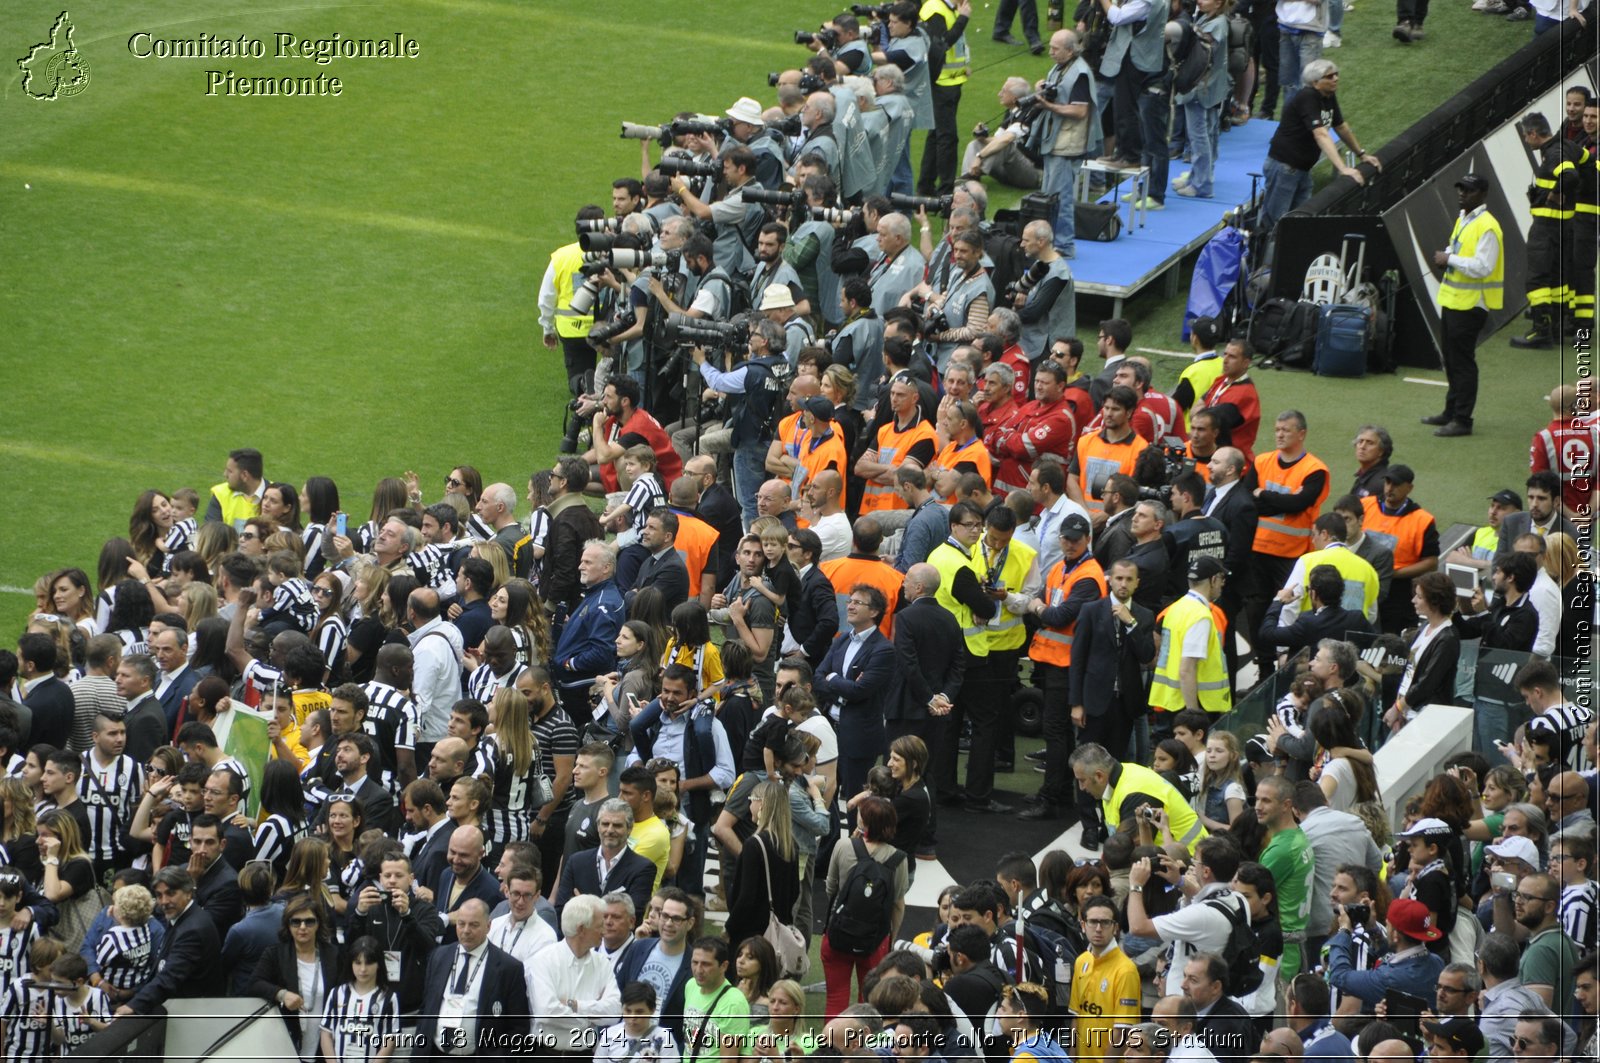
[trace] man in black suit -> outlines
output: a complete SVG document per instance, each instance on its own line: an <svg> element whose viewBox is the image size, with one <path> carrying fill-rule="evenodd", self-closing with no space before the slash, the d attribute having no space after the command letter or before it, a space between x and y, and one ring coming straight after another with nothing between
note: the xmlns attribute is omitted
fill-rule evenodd
<svg viewBox="0 0 1600 1063"><path fill-rule="evenodd" d="M1139 485L1132 477L1114 473L1107 481L1102 491L1102 504L1106 517L1105 521L1094 529L1092 553L1103 569L1108 569L1111 563L1129 554L1137 543L1131 528L1134 509L1139 500Z"/></svg>
<svg viewBox="0 0 1600 1063"><path fill-rule="evenodd" d="M167 727L163 709L153 692L153 685L158 671L153 659L147 655L137 654L122 658L118 664L115 678L118 692L129 704L123 719L128 733L124 752L141 765L146 763L156 748L169 743L172 732Z"/></svg>
<svg viewBox="0 0 1600 1063"><path fill-rule="evenodd" d="M865 583L852 587L845 611L849 629L837 635L815 672L812 688L818 704L837 725L840 751L839 784L841 793L853 796L861 790L868 772L885 750L884 705L894 670L895 656L892 645L878 628L888 604L882 591ZM854 815L849 818L854 829Z"/></svg>
<svg viewBox="0 0 1600 1063"><path fill-rule="evenodd" d="M167 919L167 929L160 946L155 976L140 989L129 1002L116 1009L116 1015L149 1014L170 999L216 996L226 984L219 962L221 943L213 920L195 901L195 882L189 871L182 867L168 866L153 875L154 898Z"/></svg>
<svg viewBox="0 0 1600 1063"><path fill-rule="evenodd" d="M1078 744L1098 743L1118 757L1126 755L1133 720L1148 710L1148 682L1145 671L1156 659L1154 614L1133 600L1140 579L1137 566L1126 559L1113 563L1106 576L1108 596L1086 605L1080 612L1075 631L1072 659L1068 672L1068 701ZM1079 789L1076 808L1084 828L1083 845L1093 848L1102 840L1095 799Z"/></svg>
<svg viewBox="0 0 1600 1063"><path fill-rule="evenodd" d="M703 454L686 459L683 473L678 482L689 481L694 485L698 500L693 509L695 514L718 532L716 587L721 587L730 582L736 569L737 544L743 534L742 515L739 504L731 492L717 481L717 464L714 456Z"/></svg>
<svg viewBox="0 0 1600 1063"><path fill-rule="evenodd" d="M428 898L446 921L442 942L449 943L455 941L457 936L456 926L463 904L474 898L484 901L489 910L503 898L500 883L483 863L485 840L482 829L473 823L456 827L450 835L447 854L447 867L439 878L436 891Z"/></svg>
<svg viewBox="0 0 1600 1063"><path fill-rule="evenodd" d="M675 542L679 527L679 517L663 506L652 511L646 521L639 539L639 545L649 553L642 562L625 596L626 603L630 606L638 591L646 587L656 587L662 595L668 613L688 599L689 590L689 576L686 564L676 549Z"/></svg>
<svg viewBox="0 0 1600 1063"><path fill-rule="evenodd" d="M1113 385L1117 368L1126 356L1126 352L1131 346L1133 336L1131 324L1123 319L1115 318L1102 321L1099 326L1097 345L1098 355L1104 362L1102 369L1090 382L1089 388L1091 401L1096 409L1100 407Z"/></svg>
<svg viewBox="0 0 1600 1063"><path fill-rule="evenodd" d="M195 877L195 903L209 915L217 927L232 927L243 915L243 904L236 871L222 856L222 822L214 815L200 813L191 820L189 870Z"/></svg>
<svg viewBox="0 0 1600 1063"><path fill-rule="evenodd" d="M597 828L601 843L598 847L577 852L564 861L554 903L558 914L571 898L578 895L601 897L610 892L619 890L627 892L639 913L647 909L657 870L653 862L628 848L628 839L635 821L630 805L615 797L602 803L597 818Z"/></svg>
<svg viewBox="0 0 1600 1063"><path fill-rule="evenodd" d="M436 949L443 923L435 907L415 892L411 861L397 854L390 854L380 861L376 884L368 884L350 905L347 941L370 934L385 943L385 948L397 952L400 975L398 984L390 983L397 994L403 1011L414 1011L422 999L428 959Z"/></svg>
<svg viewBox="0 0 1600 1063"><path fill-rule="evenodd" d="M1237 1058L1240 1045L1249 1045L1255 1036L1250 1015L1243 1007L1225 993L1227 962L1217 953L1195 953L1185 963L1182 979L1182 987L1196 1011L1195 1034L1213 1054L1222 1059Z"/></svg>
<svg viewBox="0 0 1600 1063"><path fill-rule="evenodd" d="M797 647L785 656L803 656L814 668L820 664L839 628L839 618L832 583L819 567L823 544L817 534L807 528L788 534L788 556L801 578L801 593L796 601L788 603L787 642Z"/></svg>
<svg viewBox="0 0 1600 1063"><path fill-rule="evenodd" d="M1362 613L1343 609L1344 581L1339 570L1331 565L1316 565L1308 575L1308 586L1314 609L1300 614L1290 626L1279 625L1280 615L1278 608L1269 608L1258 636L1258 646L1292 657L1303 647L1316 647L1323 638L1347 642L1349 631L1371 632L1372 628Z"/></svg>
<svg viewBox="0 0 1600 1063"><path fill-rule="evenodd" d="M431 778L419 778L408 784L402 795L409 829L421 833L408 854L417 882L425 885L437 881L446 864L449 838L459 824L448 817L444 793L439 783ZM433 756L439 756L437 744Z"/></svg>
<svg viewBox="0 0 1600 1063"><path fill-rule="evenodd" d="M388 833L392 831L394 812L393 800L385 787L368 773L369 766L376 760L376 746L369 735L358 731L340 735L336 743L333 761L337 779L331 781L330 796L352 795L360 803L364 818L364 828L378 828ZM325 818L327 806L325 802L317 816L318 823Z"/></svg>
<svg viewBox="0 0 1600 1063"><path fill-rule="evenodd" d="M1226 545L1223 561L1229 577L1217 602L1228 622L1229 635L1224 640L1224 653L1229 675L1237 675L1236 624L1252 582L1250 558L1258 521L1258 512L1253 494L1241 484L1246 468L1245 455L1236 447L1222 447L1214 452L1208 466L1210 483L1202 507L1204 515L1220 521L1226 529Z"/></svg>
<svg viewBox="0 0 1600 1063"><path fill-rule="evenodd" d="M30 745L47 744L59 749L66 749L71 735L75 713L75 703L69 686L54 676L58 656L56 644L51 636L40 633L26 633L18 639L17 652L24 704L32 713Z"/></svg>
<svg viewBox="0 0 1600 1063"><path fill-rule="evenodd" d="M509 1057L513 1051L509 1039L529 1033L530 1008L524 967L504 951L489 942L490 906L480 898L466 900L455 914L456 942L436 949L429 958L418 1022L419 1056L475 1055L481 1058Z"/></svg>
<svg viewBox="0 0 1600 1063"><path fill-rule="evenodd" d="M936 697L943 696L941 703L954 703L961 689L967 661L966 647L957 620L935 598L941 576L934 566L925 562L911 566L903 578L902 595L908 604L896 611L893 630L894 670L884 702L887 741L913 733L932 748L935 724L932 707Z"/></svg>

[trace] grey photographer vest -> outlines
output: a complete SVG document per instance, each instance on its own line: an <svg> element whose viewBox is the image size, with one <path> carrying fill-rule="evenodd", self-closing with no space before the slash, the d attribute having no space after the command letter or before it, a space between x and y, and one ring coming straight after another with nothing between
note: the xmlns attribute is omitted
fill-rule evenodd
<svg viewBox="0 0 1600 1063"><path fill-rule="evenodd" d="M1166 20L1160 16L1160 10L1153 4L1145 21L1136 30L1131 23L1125 23L1114 27L1099 69L1100 76L1115 77L1121 72L1124 57L1130 58L1136 70L1148 73L1157 73L1162 70L1165 58L1165 44L1164 33Z"/></svg>
<svg viewBox="0 0 1600 1063"><path fill-rule="evenodd" d="M833 51L834 57L842 60L845 55L858 54L862 57L861 64L854 70L854 74L862 76L869 75L873 68L873 61L871 51L864 42L858 39L847 44L842 45Z"/></svg>
<svg viewBox="0 0 1600 1063"><path fill-rule="evenodd" d="M836 341L849 337L852 363L844 363L855 373L857 385L854 408L863 412L874 408L878 398L884 367L882 354L884 321L875 315L871 317L860 316L852 319L840 329Z"/></svg>
<svg viewBox="0 0 1600 1063"><path fill-rule="evenodd" d="M838 168L832 175L844 196L851 197L863 192L871 192L876 175L877 163L873 143L869 136L853 92L842 84L829 85L829 91L835 102L835 115L832 125L838 156Z"/></svg>
<svg viewBox="0 0 1600 1063"><path fill-rule="evenodd" d="M928 130L934 127L931 93L931 80L928 58L930 50L930 40L925 31L918 26L911 35L894 42L894 47L904 52L914 60L912 68L904 72L905 94L912 106L913 116L913 130Z"/></svg>
<svg viewBox="0 0 1600 1063"><path fill-rule="evenodd" d="M1020 342L1024 352L1030 361L1038 360L1044 352L1046 343L1053 337L1070 336L1076 334L1075 288L1069 263L1065 258L1058 258L1050 263L1046 275L1030 289L1025 308L1031 310L1041 295L1042 286L1050 279L1059 278L1066 282L1065 286L1058 294L1054 302L1039 319L1031 323L1023 322Z"/></svg>
<svg viewBox="0 0 1600 1063"><path fill-rule="evenodd" d="M1081 119L1069 119L1040 107L1029 133L1029 147L1040 155L1076 158L1097 154L1103 143L1099 111L1095 101L1096 91L1093 72L1083 57L1079 56L1064 68L1059 65L1054 66L1044 79L1045 84L1057 87L1059 102L1066 103L1080 78L1087 78L1090 114Z"/></svg>
<svg viewBox="0 0 1600 1063"><path fill-rule="evenodd" d="M942 309L951 328L955 329L973 325L982 326L982 322L968 322L968 309L977 298L984 295L992 308L994 300L994 292L991 278L986 270L979 269L975 274L960 280L949 292ZM934 356L939 370L942 374L952 353L962 343L952 342L940 342L933 344Z"/></svg>

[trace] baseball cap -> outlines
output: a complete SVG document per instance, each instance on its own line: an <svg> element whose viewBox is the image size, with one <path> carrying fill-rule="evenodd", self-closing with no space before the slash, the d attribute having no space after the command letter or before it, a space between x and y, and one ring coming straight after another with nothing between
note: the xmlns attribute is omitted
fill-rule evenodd
<svg viewBox="0 0 1600 1063"><path fill-rule="evenodd" d="M1424 941L1432 941L1440 939L1443 935L1439 929L1431 924L1432 913L1424 903L1410 898L1402 898L1391 902L1387 915L1387 921L1395 930L1415 940Z"/></svg>
<svg viewBox="0 0 1600 1063"><path fill-rule="evenodd" d="M1414 483L1415 476L1414 472L1409 466L1402 464L1395 464L1388 467L1385 471L1382 478L1386 481L1394 483Z"/></svg>
<svg viewBox="0 0 1600 1063"><path fill-rule="evenodd" d="M1420 1024L1423 1030L1430 1035L1447 1041L1452 1048L1466 1052L1470 1056L1474 1056L1484 1048L1485 1040L1481 1031L1472 1019L1456 1016L1441 1022L1431 1021L1424 1021Z"/></svg>
<svg viewBox="0 0 1600 1063"><path fill-rule="evenodd" d="M812 396L805 401L804 409L814 417L821 420L830 421L834 419L835 410L832 402L821 396Z"/></svg>
<svg viewBox="0 0 1600 1063"><path fill-rule="evenodd" d="M1489 500L1498 504L1513 507L1518 510L1523 509L1523 501L1520 495L1511 489L1503 489L1490 496Z"/></svg>
<svg viewBox="0 0 1600 1063"><path fill-rule="evenodd" d="M1059 532L1060 537L1068 539L1078 540L1090 538L1091 528L1089 521L1082 516L1074 513L1063 518Z"/></svg>
<svg viewBox="0 0 1600 1063"><path fill-rule="evenodd" d="M1409 829L1402 832L1397 836L1404 838L1425 837L1430 838L1452 836L1455 832L1450 826L1440 819L1429 817L1419 818Z"/></svg>
<svg viewBox="0 0 1600 1063"><path fill-rule="evenodd" d="M1220 560L1210 556L1202 555L1192 559L1188 567L1187 576L1189 581L1194 582L1209 579L1219 575L1225 575L1227 570Z"/></svg>
<svg viewBox="0 0 1600 1063"><path fill-rule="evenodd" d="M1502 858L1520 860L1538 870L1542 865L1537 848L1530 838L1514 835L1504 837L1499 841L1486 847L1487 852Z"/></svg>
<svg viewBox="0 0 1600 1063"><path fill-rule="evenodd" d="M1468 173L1455 182L1455 187L1469 190L1486 192L1489 187L1488 181L1481 175L1474 173Z"/></svg>

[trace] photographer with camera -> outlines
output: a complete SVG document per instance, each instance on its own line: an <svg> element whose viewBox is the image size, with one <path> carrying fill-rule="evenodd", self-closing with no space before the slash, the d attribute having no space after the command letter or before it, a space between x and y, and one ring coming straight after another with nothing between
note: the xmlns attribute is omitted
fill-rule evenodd
<svg viewBox="0 0 1600 1063"><path fill-rule="evenodd" d="M800 111L801 125L806 132L797 151L797 158L812 154L819 155L827 165L829 174L839 173L841 169L841 148L834 130L834 122L837 111L837 104L832 94L824 89L808 94Z"/></svg>
<svg viewBox="0 0 1600 1063"><path fill-rule="evenodd" d="M1228 543L1227 527L1219 519L1203 515L1202 506L1206 491L1206 483L1193 468L1187 468L1170 478L1169 500L1174 520L1164 529L1171 560L1163 606L1183 595L1187 589L1184 576L1193 557L1210 556L1223 563Z"/></svg>
<svg viewBox="0 0 1600 1063"><path fill-rule="evenodd" d="M1053 337L1072 336L1076 331L1075 283L1065 255L1056 249L1053 228L1041 218L1025 225L1021 236L1022 249L1031 261L1029 271L1007 289L1022 325L1020 341L1022 352L1030 363L1044 356L1046 346Z"/></svg>
<svg viewBox="0 0 1600 1063"><path fill-rule="evenodd" d="M930 58L937 54L928 32L920 26L918 8L911 0L900 0L887 6L883 20L889 36L881 51L875 51L872 56L875 64L896 66L904 74L904 92L912 111L912 130L933 130L935 125ZM890 157L891 176L887 186L889 191L910 194L913 185L908 138L898 157Z"/></svg>
<svg viewBox="0 0 1600 1063"><path fill-rule="evenodd" d="M876 66L871 75L876 108L862 111L862 121L868 136L878 146L877 169L870 188L876 195L884 195L891 191L910 192L909 162L905 162L904 183L897 186L896 181L900 166L908 156L910 138L915 122L915 110L907 91L906 75L899 67L892 65Z"/></svg>
<svg viewBox="0 0 1600 1063"><path fill-rule="evenodd" d="M809 320L798 312L790 287L782 284L776 284L766 287L757 308L767 320L777 324L784 330L786 355L792 365L796 363L801 350L814 342L815 336Z"/></svg>
<svg viewBox="0 0 1600 1063"><path fill-rule="evenodd" d="M836 329L843 319L840 302L840 279L831 266L835 239L842 222L828 220L837 196L837 184L832 177L818 174L806 177L800 186L806 200L806 213L784 245L784 259L797 275L806 301L809 305L812 325Z"/></svg>
<svg viewBox="0 0 1600 1063"><path fill-rule="evenodd" d="M867 275L867 280L873 289L872 307L881 316L894 307L905 305L905 297L922 282L926 263L922 253L910 246L911 228L910 220L903 213L888 213L879 218L877 225L877 246L880 253Z"/></svg>
<svg viewBox="0 0 1600 1063"><path fill-rule="evenodd" d="M1019 100L1029 95L1029 84L1025 78L1014 76L1007 79L998 92L998 99L1005 112L999 124L999 129L991 135L986 125L981 123L975 127L960 166L963 178L975 180L987 175L1009 186L1025 190L1035 190L1041 187L1040 161L1026 148L1032 123L1038 116L1037 105L1019 106Z"/></svg>
<svg viewBox="0 0 1600 1063"><path fill-rule="evenodd" d="M676 315L716 322L724 321L734 312L735 282L722 266L714 264L715 247L705 236L695 234L682 245L682 262L696 282L693 299L687 309L682 308L665 288L660 277L652 273L647 282L649 292L669 315Z"/></svg>
<svg viewBox="0 0 1600 1063"><path fill-rule="evenodd" d="M746 527L757 518L756 493L766 478L765 465L766 451L781 412L780 402L787 391L792 370L783 349L784 331L772 321L761 320L750 329L747 358L729 371L720 371L709 363L704 348L694 347L691 354L705 384L712 391L726 395L744 395L746 400L734 404L728 424L734 449L733 462L734 489L742 511Z"/></svg>
<svg viewBox="0 0 1600 1063"><path fill-rule="evenodd" d="M869 74L873 68L872 52L862 38L859 19L854 13L845 12L828 21L815 34L797 33L796 40L820 56L833 62L839 76Z"/></svg>
<svg viewBox="0 0 1600 1063"><path fill-rule="evenodd" d="M749 277L755 265L751 250L755 245L766 214L761 203L745 203L742 190L768 187L756 179L759 157L751 148L739 145L724 153L721 160L725 189L723 196L713 204L702 200L681 175L674 178L672 185L686 214L699 220L712 222L716 232L712 256L717 266L732 278L743 280ZM780 164L773 186L783 177Z"/></svg>
<svg viewBox="0 0 1600 1063"><path fill-rule="evenodd" d="M746 286L749 305L763 311L767 309L763 304L771 287L782 287L790 293L790 301L799 315L809 314L813 310L797 273L785 260L784 253L789 234L787 228L780 222L772 221L761 225L756 243L756 266ZM791 351L791 362L798 353L798 346Z"/></svg>
<svg viewBox="0 0 1600 1063"><path fill-rule="evenodd" d="M982 263L984 255L982 234L976 231L963 231L954 237L951 253L953 266L944 288L938 290L926 282L917 285L902 297L900 304L916 309L916 299L925 300L926 314L923 325L923 337L933 343L933 355L938 369L942 374L957 346L970 342L983 332L994 297L993 285Z"/></svg>
<svg viewBox="0 0 1600 1063"><path fill-rule="evenodd" d="M590 386L596 359L595 350L585 340L594 323L593 312L583 313L573 307L573 298L580 283L577 279L584 265L584 254L577 240L553 251L541 283L538 301L540 327L545 349L562 348L569 387L574 398L580 395ZM602 220L605 214L598 206L588 205L577 211L577 223Z"/></svg>
<svg viewBox="0 0 1600 1063"><path fill-rule="evenodd" d="M741 147L749 148L755 157L750 169L750 177L763 188L777 188L781 184L787 164L780 140L774 137L768 127L760 103L751 97L742 97L723 113L728 120L725 124L726 134L717 153L719 158L726 159Z"/></svg>
<svg viewBox="0 0 1600 1063"><path fill-rule="evenodd" d="M1052 225L1054 247L1064 258L1075 258L1075 212L1077 175L1085 160L1094 158L1102 143L1100 112L1094 75L1082 55L1082 39L1076 30L1062 29L1052 35L1049 48L1054 65L1037 87L1038 118L1031 125L1028 146L1043 158L1042 192L1057 197L1057 213Z"/></svg>
<svg viewBox="0 0 1600 1063"><path fill-rule="evenodd" d="M863 412L872 410L876 404L883 374L884 321L873 311L871 286L858 276L844 283L840 292L839 305L843 315L843 322L833 336L829 348L833 363L851 369L856 375L857 389L854 407Z"/></svg>
<svg viewBox="0 0 1600 1063"><path fill-rule="evenodd" d="M919 230L919 250L927 262L925 278L934 289L943 290L948 286L951 272L955 268L952 254L954 238L960 231L977 230L981 219L978 212L970 207L951 208L948 216L943 237L935 247L932 238L932 225L925 208L918 208L917 219Z"/></svg>

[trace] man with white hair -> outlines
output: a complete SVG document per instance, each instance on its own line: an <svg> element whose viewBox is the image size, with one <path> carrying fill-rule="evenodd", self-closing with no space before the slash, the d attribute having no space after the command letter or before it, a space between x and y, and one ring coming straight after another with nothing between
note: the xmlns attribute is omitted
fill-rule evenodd
<svg viewBox="0 0 1600 1063"><path fill-rule="evenodd" d="M615 582L617 552L614 545L595 538L584 545L579 565L579 576L585 591L582 599L562 628L551 662L563 706L574 720L587 720L590 715L588 703L589 680L614 670L616 662L615 639L626 616L624 599Z"/></svg>
<svg viewBox="0 0 1600 1063"><path fill-rule="evenodd" d="M516 543L523 535L523 530L515 517L516 493L510 485L503 483L494 483L485 488L474 511L494 532L493 540L505 550L509 562L512 557Z"/></svg>
<svg viewBox="0 0 1600 1063"><path fill-rule="evenodd" d="M1077 175L1085 159L1094 157L1102 145L1101 123L1097 114L1095 76L1081 55L1082 41L1074 29L1061 29L1052 35L1048 48L1054 64L1038 87L1051 90L1053 101L1040 96L1038 103L1041 112L1030 128L1030 144L1044 159L1042 191L1058 195L1057 215L1052 225L1053 245L1066 259L1075 257L1075 211Z"/></svg>
<svg viewBox="0 0 1600 1063"><path fill-rule="evenodd" d="M1046 344L1053 340L1074 335L1076 330L1075 287L1072 272L1065 255L1056 248L1055 232L1048 222L1036 219L1025 225L1021 239L1022 249L1031 261L1026 277L1032 278L1027 287L1014 295L1013 302L1022 325L1020 344L1029 362L1036 362L1044 355Z"/></svg>
<svg viewBox="0 0 1600 1063"><path fill-rule="evenodd" d="M926 262L920 251L911 246L911 222L902 212L882 215L878 223L878 247L880 254L870 269L867 279L873 291L872 307L880 316L901 303L902 298L922 283Z"/></svg>
<svg viewBox="0 0 1600 1063"><path fill-rule="evenodd" d="M905 73L892 63L873 66L871 77L876 98L877 110L863 112L863 120L870 136L880 144L878 172L872 190L884 195L889 189L896 166L904 158L915 118L912 101L906 93Z"/></svg>
<svg viewBox="0 0 1600 1063"><path fill-rule="evenodd" d="M818 155L827 163L829 175L840 174L840 148L833 126L837 111L837 102L830 92L825 90L812 93L806 97L800 112L802 128L807 132L798 151L797 158L810 154Z"/></svg>
<svg viewBox="0 0 1600 1063"><path fill-rule="evenodd" d="M1028 80L1019 76L1013 76L1006 79L998 94L1000 104L1005 110L999 129L991 136L986 126L981 124L975 128L962 162L962 175L973 179L987 175L1006 185L1027 190L1039 189L1041 185L1041 168L1022 150L1030 129L1026 114L1017 107L1017 100L1032 92Z"/></svg>
<svg viewBox="0 0 1600 1063"><path fill-rule="evenodd" d="M603 937L604 902L598 896L580 895L568 902L561 915L563 939L542 949L526 967L529 997L535 1018L533 1032L548 1054L562 1056L590 1056L596 1030L621 1017L621 995L609 960L597 949Z"/></svg>
<svg viewBox="0 0 1600 1063"><path fill-rule="evenodd" d="M512 1051L512 1039L527 1034L529 1006L526 978L518 961L488 940L490 906L485 901L473 897L461 905L455 943L436 948L429 958L417 1032L423 1048L417 1055L469 1056L481 1051L492 1058Z"/></svg>

